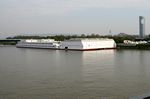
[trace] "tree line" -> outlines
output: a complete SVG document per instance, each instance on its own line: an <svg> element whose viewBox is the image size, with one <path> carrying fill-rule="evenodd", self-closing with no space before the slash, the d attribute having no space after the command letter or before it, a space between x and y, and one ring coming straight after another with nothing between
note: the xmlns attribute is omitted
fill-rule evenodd
<svg viewBox="0 0 150 99"><path fill-rule="evenodd" d="M103 36L105 35L93 34L87 35L83 34L79 35L64 35L60 34L62 35L47 36L22 36L22 35L11 37L6 38L9 39L53 39L57 41L62 41L67 40L73 38L110 38L114 39L116 43L123 43L124 40L134 40L138 37L135 35L130 35L124 34L126 35L122 34L124 35L112 35L114 36L110 35L107 35ZM146 40L150 40L150 36L149 34L146 38Z"/></svg>

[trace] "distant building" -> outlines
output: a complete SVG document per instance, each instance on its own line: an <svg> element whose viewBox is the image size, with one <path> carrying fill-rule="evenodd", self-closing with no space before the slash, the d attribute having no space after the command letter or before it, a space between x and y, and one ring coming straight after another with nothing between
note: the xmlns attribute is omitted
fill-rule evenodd
<svg viewBox="0 0 150 99"><path fill-rule="evenodd" d="M133 45L142 44L147 44L149 42L145 41L135 41L127 40L122 41L125 43L123 44L129 44Z"/></svg>
<svg viewBox="0 0 150 99"><path fill-rule="evenodd" d="M139 16L139 38L142 39L145 37L145 18L143 16Z"/></svg>

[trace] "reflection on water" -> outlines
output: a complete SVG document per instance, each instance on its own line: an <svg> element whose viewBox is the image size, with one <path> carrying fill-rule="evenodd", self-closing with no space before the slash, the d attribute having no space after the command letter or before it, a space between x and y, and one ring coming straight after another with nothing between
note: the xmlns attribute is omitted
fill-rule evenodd
<svg viewBox="0 0 150 99"><path fill-rule="evenodd" d="M111 50L89 51L84 52L80 51L61 51L57 50L37 49L18 49L14 47L1 47L0 50L0 98L5 99L29 99L27 98L36 99L89 99L93 99L103 97L101 98L123 99L128 97L141 95L145 93L150 93L150 70L149 61L150 55L149 51L129 50Z"/></svg>

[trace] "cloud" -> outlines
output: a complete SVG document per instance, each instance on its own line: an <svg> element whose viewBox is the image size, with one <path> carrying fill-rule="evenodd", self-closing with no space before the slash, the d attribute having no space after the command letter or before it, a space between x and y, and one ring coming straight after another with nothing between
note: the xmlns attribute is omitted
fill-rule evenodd
<svg viewBox="0 0 150 99"><path fill-rule="evenodd" d="M35 7L35 9L39 9L36 11L41 11L46 14L66 14L71 12L78 11L83 9L98 8L96 9L101 8L149 8L150 4L149 0L44 0L44 3L43 0L38 0L39 2Z"/></svg>
<svg viewBox="0 0 150 99"><path fill-rule="evenodd" d="M85 9L94 8L149 8L150 4L150 1L148 0L1 0L0 3L1 3L0 7L1 9L0 11L4 10L3 13L9 13L13 15L18 15L16 14L25 15L55 15L66 15L66 14L81 10Z"/></svg>
<svg viewBox="0 0 150 99"><path fill-rule="evenodd" d="M142 7L149 6L150 4L150 2L147 0L87 0L87 3L86 1L83 2L86 2L85 4L90 7L94 7L107 8L129 8L138 7Z"/></svg>

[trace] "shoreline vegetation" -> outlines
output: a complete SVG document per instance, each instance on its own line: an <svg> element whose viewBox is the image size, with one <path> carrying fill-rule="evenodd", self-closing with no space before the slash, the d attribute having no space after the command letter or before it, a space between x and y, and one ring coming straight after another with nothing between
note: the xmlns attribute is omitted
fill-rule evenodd
<svg viewBox="0 0 150 99"><path fill-rule="evenodd" d="M0 40L0 45L16 45L19 40L20 42L20 39L53 39L57 41L62 41L67 40L71 38L107 38L114 39L117 45L117 49L146 49L150 50L150 44L138 44L134 46L135 45L129 45L123 44L124 39L125 40L129 40L134 41L139 37L136 35L130 35L123 33L121 33L117 35L107 35L103 36L105 35L93 34L87 35L83 34L79 35L62 35L46 36L23 36L19 35L21 36L8 37L4 40ZM150 35L148 35L142 40L149 41L150 41Z"/></svg>
<svg viewBox="0 0 150 99"><path fill-rule="evenodd" d="M16 45L16 42L10 41L12 42L1 42L0 40L0 45Z"/></svg>
<svg viewBox="0 0 150 99"><path fill-rule="evenodd" d="M122 43L118 43L120 44L117 44L117 49L121 49L119 50L124 49L132 49L135 50L133 49L146 50L150 50L150 44L142 44L132 45L128 44L128 45Z"/></svg>

